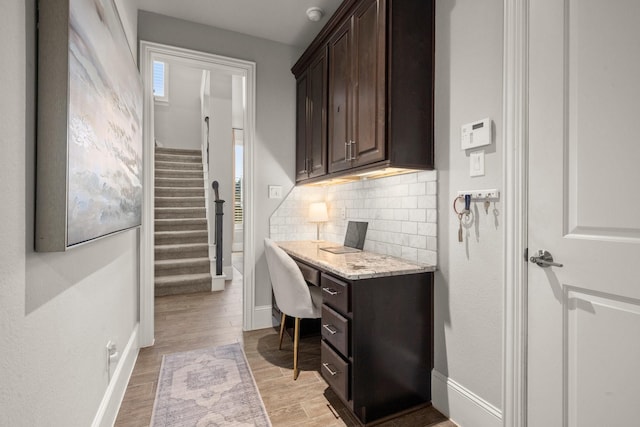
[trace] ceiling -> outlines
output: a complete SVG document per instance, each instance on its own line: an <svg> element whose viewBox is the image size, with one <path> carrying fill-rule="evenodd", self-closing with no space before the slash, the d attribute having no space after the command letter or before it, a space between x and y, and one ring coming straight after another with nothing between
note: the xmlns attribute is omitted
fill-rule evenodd
<svg viewBox="0 0 640 427"><path fill-rule="evenodd" d="M343 0L180 0L138 0L140 9L250 35L294 46L305 47L309 44L324 25ZM319 7L325 11L324 17L318 22L309 21L306 15L306 10L311 7Z"/></svg>

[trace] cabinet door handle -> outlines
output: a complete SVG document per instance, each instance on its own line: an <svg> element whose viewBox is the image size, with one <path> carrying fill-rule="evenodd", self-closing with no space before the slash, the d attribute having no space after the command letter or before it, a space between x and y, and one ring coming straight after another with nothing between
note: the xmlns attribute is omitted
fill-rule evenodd
<svg viewBox="0 0 640 427"><path fill-rule="evenodd" d="M339 294L340 292L333 290L335 289L323 287L322 290L324 292L328 293L330 295L334 296Z"/></svg>
<svg viewBox="0 0 640 427"><path fill-rule="evenodd" d="M356 145L356 141L353 141L353 139L350 143L350 160L356 160L355 151Z"/></svg>
<svg viewBox="0 0 640 427"><path fill-rule="evenodd" d="M348 142L345 141L345 161L349 161L349 151L350 141Z"/></svg>
<svg viewBox="0 0 640 427"><path fill-rule="evenodd" d="M331 376L335 376L336 375L340 372L336 371L334 371L330 368L328 363L322 363L322 366L328 371Z"/></svg>
<svg viewBox="0 0 640 427"><path fill-rule="evenodd" d="M328 331L331 335L335 335L338 331L334 328L333 329L333 325L327 324L322 324L323 328Z"/></svg>

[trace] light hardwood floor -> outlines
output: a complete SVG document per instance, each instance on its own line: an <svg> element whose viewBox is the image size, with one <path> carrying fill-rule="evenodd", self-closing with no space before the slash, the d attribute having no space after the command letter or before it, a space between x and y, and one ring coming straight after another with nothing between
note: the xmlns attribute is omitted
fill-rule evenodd
<svg viewBox="0 0 640 427"><path fill-rule="evenodd" d="M162 357L165 354L237 342L242 343L268 414L274 427L285 426L312 426L323 427L359 425L322 378L319 371L320 361L319 336L306 338L300 341L299 367L301 371L297 381L292 380L293 353L291 340L285 338L282 350L278 350L278 332L272 328L248 332L242 332L242 277L236 269L234 280L227 283L225 291L220 292L158 297L155 303L155 343L153 347L141 349L116 422L115 427L140 427L149 426ZM433 408L428 407L378 425L388 427L456 427L453 423Z"/></svg>

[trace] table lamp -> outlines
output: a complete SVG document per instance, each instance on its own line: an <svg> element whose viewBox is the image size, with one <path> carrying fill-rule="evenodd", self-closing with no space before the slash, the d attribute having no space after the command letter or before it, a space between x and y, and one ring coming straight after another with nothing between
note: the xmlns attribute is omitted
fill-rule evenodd
<svg viewBox="0 0 640 427"><path fill-rule="evenodd" d="M316 202L310 204L309 209L309 222L315 222L317 226L317 237L316 241L320 241L319 236L319 229L320 223L329 221L328 220L327 206L325 202Z"/></svg>

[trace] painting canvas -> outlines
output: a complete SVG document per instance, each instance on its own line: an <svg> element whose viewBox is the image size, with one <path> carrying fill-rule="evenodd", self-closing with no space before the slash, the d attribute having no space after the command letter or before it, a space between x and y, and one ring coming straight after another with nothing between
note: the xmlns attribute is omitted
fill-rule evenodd
<svg viewBox="0 0 640 427"><path fill-rule="evenodd" d="M122 26L112 0L69 0L69 77L68 105L67 224L67 245L71 246L94 238L139 225L141 221L142 179L142 86Z"/></svg>
<svg viewBox="0 0 640 427"><path fill-rule="evenodd" d="M138 226L141 222L142 194L142 83L113 0L48 0L39 4L38 58L38 105L36 189L36 226L35 247L37 251L63 251L94 239Z"/></svg>

